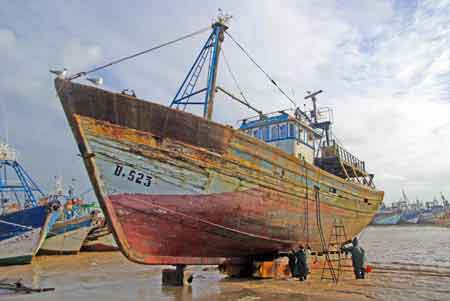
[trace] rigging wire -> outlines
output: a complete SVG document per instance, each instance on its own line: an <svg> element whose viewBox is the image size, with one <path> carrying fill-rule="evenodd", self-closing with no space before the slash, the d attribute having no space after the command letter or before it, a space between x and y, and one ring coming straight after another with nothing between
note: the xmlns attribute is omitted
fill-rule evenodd
<svg viewBox="0 0 450 301"><path fill-rule="evenodd" d="M113 61L103 65L94 68L87 71L81 72L78 73L69 77L69 80L72 80L103 69L107 68L111 66L136 57L153 51L178 42L187 39L204 32L210 30L210 26L204 28L189 34L185 35L173 40L164 43L142 51L136 53Z"/></svg>
<svg viewBox="0 0 450 301"><path fill-rule="evenodd" d="M267 72L256 62L244 48L241 44L234 39L228 31L224 31L230 38L244 53L249 59L269 80L279 91L281 93L295 106L293 107L297 107L297 105L295 101L290 97L287 94Z"/></svg>
<svg viewBox="0 0 450 301"><path fill-rule="evenodd" d="M238 83L238 82L234 73L231 69L231 67L228 60L226 56L223 47L221 50L221 53L224 59L226 67L235 84L237 89L238 89L239 93L242 97L244 101L248 104L250 104L249 103L243 92L243 91Z"/></svg>

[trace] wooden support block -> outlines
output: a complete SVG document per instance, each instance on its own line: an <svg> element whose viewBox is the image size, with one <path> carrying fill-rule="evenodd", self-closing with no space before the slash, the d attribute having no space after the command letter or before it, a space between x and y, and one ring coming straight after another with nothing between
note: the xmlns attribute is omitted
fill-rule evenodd
<svg viewBox="0 0 450 301"><path fill-rule="evenodd" d="M227 275L231 277L250 277L252 274L253 270L253 266L250 264L234 264L227 262L226 263L219 265L219 271L222 273Z"/></svg>
<svg viewBox="0 0 450 301"><path fill-rule="evenodd" d="M177 267L176 269L163 269L162 272L162 284L165 285L178 286L189 285L192 283L193 277L193 273L188 271L185 271L184 267L180 268Z"/></svg>
<svg viewBox="0 0 450 301"><path fill-rule="evenodd" d="M287 257L281 257L272 261L254 262L255 270L253 274L254 277L263 278L268 278L283 279L291 277L291 272L289 266L289 261Z"/></svg>

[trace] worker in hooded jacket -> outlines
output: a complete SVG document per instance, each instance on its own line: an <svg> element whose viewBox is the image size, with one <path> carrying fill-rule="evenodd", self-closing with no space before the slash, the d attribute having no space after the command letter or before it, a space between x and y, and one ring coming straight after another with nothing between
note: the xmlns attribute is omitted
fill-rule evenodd
<svg viewBox="0 0 450 301"><path fill-rule="evenodd" d="M297 260L297 267L299 280L302 281L306 280L309 272L309 268L308 261L309 250L305 250L304 246L300 244L300 247L298 251L297 251L295 255Z"/></svg>
<svg viewBox="0 0 450 301"><path fill-rule="evenodd" d="M365 277L365 272L366 258L365 251L359 244L359 240L355 237L352 241L352 245L347 247L342 247L342 251L351 253L352 257L352 264L356 279L364 279Z"/></svg>

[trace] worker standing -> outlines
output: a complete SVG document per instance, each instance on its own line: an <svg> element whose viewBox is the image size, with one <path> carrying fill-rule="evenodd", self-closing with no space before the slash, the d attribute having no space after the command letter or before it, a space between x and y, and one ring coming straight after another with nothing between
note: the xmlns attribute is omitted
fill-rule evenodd
<svg viewBox="0 0 450 301"><path fill-rule="evenodd" d="M303 281L307 279L307 276L309 272L308 259L308 255L306 250L305 252L304 246L300 245L299 249L296 253L296 256L298 268L297 267L298 273L298 277L300 281Z"/></svg>
<svg viewBox="0 0 450 301"><path fill-rule="evenodd" d="M359 244L357 237L355 237L352 241L352 246L346 247L345 246L340 249L345 252L350 252L352 256L352 264L356 279L364 279L365 277L365 270L366 258L365 251Z"/></svg>
<svg viewBox="0 0 450 301"><path fill-rule="evenodd" d="M297 252L294 248L288 255L290 271L291 271L292 277L298 277L298 273L299 273L298 269L297 258L296 254Z"/></svg>

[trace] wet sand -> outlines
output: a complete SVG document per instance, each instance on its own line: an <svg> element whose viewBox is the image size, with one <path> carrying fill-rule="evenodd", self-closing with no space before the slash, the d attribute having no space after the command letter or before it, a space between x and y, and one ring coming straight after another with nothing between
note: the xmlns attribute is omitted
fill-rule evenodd
<svg viewBox="0 0 450 301"><path fill-rule="evenodd" d="M279 280L233 279L219 273L215 267L189 267L194 273L194 280L191 287L165 287L161 285L161 270L167 267L145 266L131 263L118 252L96 253L83 253L71 256L45 256L35 258L33 265L8 267L0 267L0 279L7 278L13 280L22 279L25 284L35 287L55 287L55 292L37 293L29 295L0 295L1 300L164 300L240 300L244 301L259 300L388 300L450 300L450 262L448 249L421 249L422 255L414 255L419 258L431 256L435 259L425 258L423 263L415 257L408 263L408 255L402 260L394 255L387 256L383 253L369 256L369 260L373 262L374 271L368 275L368 279L354 280L351 271L347 271L337 285L327 280L320 280L322 269L313 269L310 279L304 283L294 279ZM440 241L450 237L450 229L444 232L440 229L399 229L374 228L367 231L362 240L369 254L383 249L387 252L394 252L386 247L394 243L388 240L391 236L400 235L408 237L405 232L416 233L409 238L413 246L425 232L432 238L421 238L432 240L434 247L445 243L446 247L450 240ZM417 253L417 249L404 249L400 254ZM385 241L385 246L379 245L379 241ZM436 242L433 236L440 239Z"/></svg>

